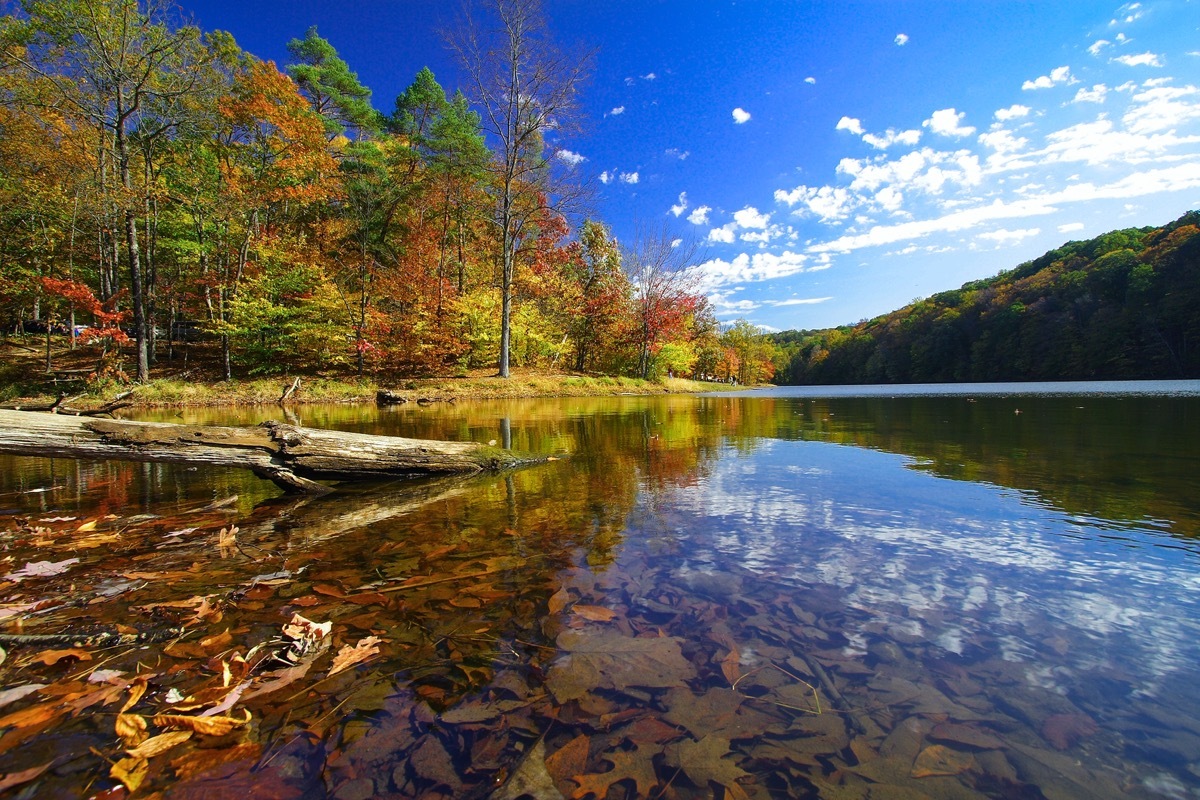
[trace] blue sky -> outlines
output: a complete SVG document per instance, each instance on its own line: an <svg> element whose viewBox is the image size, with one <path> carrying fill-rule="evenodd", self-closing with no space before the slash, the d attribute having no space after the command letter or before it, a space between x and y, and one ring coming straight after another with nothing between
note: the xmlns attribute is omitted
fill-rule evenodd
<svg viewBox="0 0 1200 800"><path fill-rule="evenodd" d="M815 328L851 323L1016 265L1061 244L1116 228L1163 224L1200 205L1200 2L1169 0L1136 2L891 0L727 1L559 0L546 9L560 44L599 48L594 75L584 90L585 133L560 144L598 188L594 211L626 242L638 226L667 224L679 237L700 243L702 284L724 321L743 318L772 329ZM453 23L458 4L425 0L362 0L351 4L307 0L182 1L203 29L228 29L248 51L284 63L287 43L314 23L373 91L375 107L387 112L421 66L429 66L449 91L459 87L458 70L436 31Z"/></svg>

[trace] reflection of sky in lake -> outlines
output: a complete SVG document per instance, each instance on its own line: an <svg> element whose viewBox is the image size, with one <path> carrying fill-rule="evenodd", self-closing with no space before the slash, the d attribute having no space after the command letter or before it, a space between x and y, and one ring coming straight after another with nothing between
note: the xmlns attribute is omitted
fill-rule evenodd
<svg viewBox="0 0 1200 800"><path fill-rule="evenodd" d="M1022 493L990 485L948 480L909 468L911 458L822 443L766 440L750 455L728 449L699 484L676 490L671 503L683 513L696 515L694 539L712 540L715 552L692 548L685 569L707 570L731 558L752 570L803 583L828 583L845 591L849 607L862 610L872 630L900 640L929 640L948 652L969 657L984 647L1011 661L1027 663L1029 679L1046 688L1063 689L1073 670L1113 670L1129 675L1139 693L1153 696L1167 675L1196 673L1200 646L1198 554L1140 529L1121 532L1112 522L1081 520L1030 502ZM1050 638L1067 651L1053 671L1040 664ZM848 617L851 651L866 639Z"/></svg>

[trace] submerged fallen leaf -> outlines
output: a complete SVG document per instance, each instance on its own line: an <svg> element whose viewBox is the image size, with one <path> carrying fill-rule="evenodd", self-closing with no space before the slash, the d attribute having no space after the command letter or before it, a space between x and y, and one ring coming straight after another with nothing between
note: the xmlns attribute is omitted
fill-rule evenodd
<svg viewBox="0 0 1200 800"><path fill-rule="evenodd" d="M36 656L36 660L48 666L52 666L65 659L73 659L81 661L88 661L92 660L92 656L88 651L78 648L67 648L69 649L51 650L43 651Z"/></svg>
<svg viewBox="0 0 1200 800"><path fill-rule="evenodd" d="M730 740L713 735L707 735L699 741L686 740L669 746L665 749L666 764L682 769L689 779L700 786L706 786L709 780L727 787L734 785L737 779L748 774L736 765L730 756Z"/></svg>
<svg viewBox="0 0 1200 800"><path fill-rule="evenodd" d="M912 768L911 777L918 778L958 775L977 768L978 764L972 755L953 750L941 745L932 745L923 749L917 757Z"/></svg>
<svg viewBox="0 0 1200 800"><path fill-rule="evenodd" d="M2 792L28 782L38 777L50 767L53 762L49 762L42 765L10 773L0 776L0 792Z"/></svg>
<svg viewBox="0 0 1200 800"><path fill-rule="evenodd" d="M572 777L578 786L573 795L574 798L581 798L594 793L597 798L604 798L613 784L625 780L632 780L636 786L636 797L650 797L653 789L659 782L651 759L659 752L658 748L638 747L632 750L615 750L601 756L604 760L613 764L613 769L607 772L579 775Z"/></svg>
<svg viewBox="0 0 1200 800"><path fill-rule="evenodd" d="M1054 747L1059 750L1066 750L1081 739L1095 734L1099 730L1094 720L1083 714L1057 714L1046 719L1042 727L1042 736Z"/></svg>
<svg viewBox="0 0 1200 800"><path fill-rule="evenodd" d="M381 652L377 644L382 640L375 636L366 636L354 646L344 645L335 656L329 673L330 677Z"/></svg>
<svg viewBox="0 0 1200 800"><path fill-rule="evenodd" d="M143 716L135 714L118 713L114 726L116 735L120 738L124 747L129 748L137 747L147 739L147 722Z"/></svg>
<svg viewBox="0 0 1200 800"><path fill-rule="evenodd" d="M34 683L30 683L0 691L0 708L22 698L46 686L46 684Z"/></svg>
<svg viewBox="0 0 1200 800"><path fill-rule="evenodd" d="M147 686L147 682L144 676L138 678L129 686L130 696L121 708L121 713L126 712L138 702L145 693Z"/></svg>
<svg viewBox="0 0 1200 800"><path fill-rule="evenodd" d="M160 714L153 717L154 724L160 727L195 731L200 734L218 736L226 734L238 727L244 726L250 722L251 716L249 710L245 710L245 717L241 719L230 716L193 717L184 715Z"/></svg>
<svg viewBox="0 0 1200 800"><path fill-rule="evenodd" d="M171 765L178 779L185 780L196 774L233 761L256 761L261 753L262 746L257 743L245 742L226 749L212 750L198 750L182 755L171 760Z"/></svg>
<svg viewBox="0 0 1200 800"><path fill-rule="evenodd" d="M568 653L554 664L547 678L547 685L560 703L581 698L598 688L608 688L623 691L630 687L667 688L685 685L684 681L696 677L694 667L683 657L678 638L671 637L649 638L628 637L614 630L591 631L566 631L558 637L558 645Z"/></svg>
<svg viewBox="0 0 1200 800"><path fill-rule="evenodd" d="M936 741L962 745L971 748L982 750L1003 748L1004 744L1001 740L987 732L970 725L946 722L936 725L930 733L929 738Z"/></svg>
<svg viewBox="0 0 1200 800"><path fill-rule="evenodd" d="M148 759L163 753L191 738L194 734L190 729L181 731L170 731L147 739L135 748L127 749L128 756L137 759Z"/></svg>
<svg viewBox="0 0 1200 800"><path fill-rule="evenodd" d="M598 606L577 604L573 608L574 613L588 620L592 621L605 622L610 621L617 616L616 612L604 607Z"/></svg>
<svg viewBox="0 0 1200 800"><path fill-rule="evenodd" d="M566 606L570 599L570 595L565 588L561 588L548 599L548 610L550 614L557 614Z"/></svg>
<svg viewBox="0 0 1200 800"><path fill-rule="evenodd" d="M564 800L562 793L555 787L553 779L546 767L544 739L539 739L535 745L531 748L506 783L491 795L492 800L515 800L527 795L545 800Z"/></svg>
<svg viewBox="0 0 1200 800"><path fill-rule="evenodd" d="M57 575L66 571L73 565L79 562L79 558L70 558L62 561L54 562L47 561L29 562L21 569L2 576L7 580L19 581L31 577L45 577Z"/></svg>
<svg viewBox="0 0 1200 800"><path fill-rule="evenodd" d="M148 774L149 765L146 760L141 758L127 757L112 765L109 776L119 781L132 793L136 792Z"/></svg>
<svg viewBox="0 0 1200 800"><path fill-rule="evenodd" d="M283 628L284 635L294 639L303 639L307 638L322 639L328 636L332 629L332 621L327 621L323 623L317 623L298 614L293 614L292 620Z"/></svg>
<svg viewBox="0 0 1200 800"><path fill-rule="evenodd" d="M582 774L586 767L590 740L586 735L580 734L554 753L545 759L545 768L560 791L573 788L573 784L569 782L574 776Z"/></svg>

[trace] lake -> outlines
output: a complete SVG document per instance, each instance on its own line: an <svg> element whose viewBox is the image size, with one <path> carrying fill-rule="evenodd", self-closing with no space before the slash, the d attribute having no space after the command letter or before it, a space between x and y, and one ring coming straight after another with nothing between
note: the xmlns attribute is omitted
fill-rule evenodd
<svg viewBox="0 0 1200 800"><path fill-rule="evenodd" d="M788 387L718 395L525 400L406 406L297 406L288 413L307 426L416 437L498 443L552 460L500 475L349 486L328 497L295 499L244 471L0 457L0 625L12 640L0 676L0 783L18 796L125 796L119 782L168 797L287 797L1040 798L1200 798L1200 382L899 387ZM247 425L282 416L279 408L142 411L138 419Z"/></svg>

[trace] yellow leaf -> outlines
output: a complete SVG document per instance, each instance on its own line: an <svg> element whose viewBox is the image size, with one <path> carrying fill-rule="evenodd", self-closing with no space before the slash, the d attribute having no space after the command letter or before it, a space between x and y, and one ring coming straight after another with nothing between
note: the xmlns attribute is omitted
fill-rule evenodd
<svg viewBox="0 0 1200 800"><path fill-rule="evenodd" d="M130 696L119 712L123 714L135 705L145 693L147 687L147 683L145 677L138 677L130 685Z"/></svg>
<svg viewBox="0 0 1200 800"><path fill-rule="evenodd" d="M731 686L736 686L741 676L740 665L740 655L737 649L733 648L721 661L721 667L723 674Z"/></svg>
<svg viewBox="0 0 1200 800"><path fill-rule="evenodd" d="M91 531L95 529L99 520L91 520L82 524L77 528L77 532L84 532Z"/></svg>
<svg viewBox="0 0 1200 800"><path fill-rule="evenodd" d="M148 762L144 759L130 757L123 759L112 765L109 776L119 781L132 793L136 792L148 773L149 767Z"/></svg>
<svg viewBox="0 0 1200 800"><path fill-rule="evenodd" d="M241 719L230 716L220 716L200 717L181 715L162 714L156 715L153 719L154 724L160 727L188 730L194 731L201 734L219 736L228 733L234 729L248 724L251 719L250 711L245 709L245 718Z"/></svg>
<svg viewBox="0 0 1200 800"><path fill-rule="evenodd" d="M137 759L148 759L167 751L191 738L194 733L190 730L183 730L179 731L172 731L149 738L136 747L127 750L129 757Z"/></svg>
<svg viewBox="0 0 1200 800"><path fill-rule="evenodd" d="M52 666L65 659L72 658L82 661L88 661L92 660L92 656L88 651L78 648L68 648L70 649L48 650L38 654L37 660L48 666Z"/></svg>
<svg viewBox="0 0 1200 800"><path fill-rule="evenodd" d="M557 614L566 606L570 599L570 596L565 588L561 588L548 599L548 609L551 614Z"/></svg>
<svg viewBox="0 0 1200 800"><path fill-rule="evenodd" d="M335 656L329 674L331 676L367 659L380 652L377 645L380 641L379 637L373 636L367 636L361 640L354 646L344 645Z"/></svg>
<svg viewBox="0 0 1200 800"><path fill-rule="evenodd" d="M598 621L603 622L610 621L616 617L616 613L607 608L599 606L577 604L572 608L575 613L591 621Z"/></svg>
<svg viewBox="0 0 1200 800"><path fill-rule="evenodd" d="M147 723L144 717L136 714L121 713L116 717L115 728L115 733L121 739L124 746L128 748L136 747L147 739Z"/></svg>

